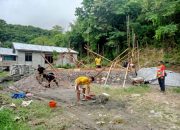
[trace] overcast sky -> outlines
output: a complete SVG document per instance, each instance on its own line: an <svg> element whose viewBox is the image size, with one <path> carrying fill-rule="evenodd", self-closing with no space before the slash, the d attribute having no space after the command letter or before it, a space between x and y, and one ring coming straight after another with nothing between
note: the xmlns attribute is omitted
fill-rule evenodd
<svg viewBox="0 0 180 130"><path fill-rule="evenodd" d="M75 12L76 7L80 7L81 5L82 0L0 0L0 19L4 20L8 23L12 24L31 25L47 29L51 29L53 25L61 25L66 31L69 27L69 23L74 21L76 18L74 14Z"/></svg>

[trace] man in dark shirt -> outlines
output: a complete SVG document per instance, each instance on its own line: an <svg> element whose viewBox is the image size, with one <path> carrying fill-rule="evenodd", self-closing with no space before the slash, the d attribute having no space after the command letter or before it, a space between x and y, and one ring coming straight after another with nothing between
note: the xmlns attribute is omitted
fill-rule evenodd
<svg viewBox="0 0 180 130"><path fill-rule="evenodd" d="M45 71L45 68L39 65L38 66L37 70L38 72L38 76L36 76L36 78L40 84L42 83L44 71Z"/></svg>
<svg viewBox="0 0 180 130"><path fill-rule="evenodd" d="M51 88L50 87L50 85L51 81L55 82L58 87L58 82L57 82L55 77L54 74L55 73L49 73L47 74L43 74L43 78L45 78L48 82L48 86L45 87Z"/></svg>

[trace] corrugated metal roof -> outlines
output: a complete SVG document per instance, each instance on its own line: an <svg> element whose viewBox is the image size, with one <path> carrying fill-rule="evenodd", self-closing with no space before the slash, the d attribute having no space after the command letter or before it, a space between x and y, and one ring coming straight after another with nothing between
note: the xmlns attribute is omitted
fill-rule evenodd
<svg viewBox="0 0 180 130"><path fill-rule="evenodd" d="M16 55L16 53L13 53L13 49L7 48L0 48L0 55Z"/></svg>
<svg viewBox="0 0 180 130"><path fill-rule="evenodd" d="M74 50L62 47L49 46L37 45L31 44L19 43L13 42L14 49L19 50L35 51L47 52L51 52L55 51L59 53L69 52L69 49L71 53L79 53L75 51Z"/></svg>

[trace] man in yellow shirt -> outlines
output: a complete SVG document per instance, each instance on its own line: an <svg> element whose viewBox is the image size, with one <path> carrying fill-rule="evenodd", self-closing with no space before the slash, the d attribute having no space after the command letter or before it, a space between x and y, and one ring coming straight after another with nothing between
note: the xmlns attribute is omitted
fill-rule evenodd
<svg viewBox="0 0 180 130"><path fill-rule="evenodd" d="M80 93L81 95L80 89L82 89L83 97L86 101L87 97L88 95L89 97L90 90L90 86L91 82L95 81L94 80L94 77L81 76L79 77L75 80L75 88L77 95L77 102L81 101L80 100Z"/></svg>
<svg viewBox="0 0 180 130"><path fill-rule="evenodd" d="M96 68L101 68L101 58L100 57L96 57L95 60Z"/></svg>

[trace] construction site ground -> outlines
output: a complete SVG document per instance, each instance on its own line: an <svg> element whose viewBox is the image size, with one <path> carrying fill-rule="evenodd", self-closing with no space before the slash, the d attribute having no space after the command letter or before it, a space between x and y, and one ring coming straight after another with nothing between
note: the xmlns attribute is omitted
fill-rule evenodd
<svg viewBox="0 0 180 130"><path fill-rule="evenodd" d="M5 107L15 112L14 117L19 117L18 124L24 124L22 128L38 130L97 130L180 130L180 89L176 87L168 87L166 93L161 93L158 86L147 85L133 86L127 84L125 88L122 88L122 84L113 84L103 85L103 83L99 84L95 83L91 85L91 92L97 96L103 94L101 93L106 93L110 95L109 99L106 103L101 103L94 100L85 101L81 101L83 104L80 105L76 104L76 94L74 89L73 82L69 82L69 80L59 80L59 88L53 83L51 88L45 88L46 82L39 84L34 74L15 83L10 87L0 91L1 97L5 103L0 104L0 105ZM34 96L27 99L11 99L9 95L16 91L27 91L34 94ZM22 107L21 104L22 100L29 100L32 99L33 101L30 105L26 107ZM56 108L49 108L48 104L50 100L54 100L58 103ZM12 109L9 105L12 103L16 104L16 107ZM69 70L67 73L69 74Z"/></svg>

